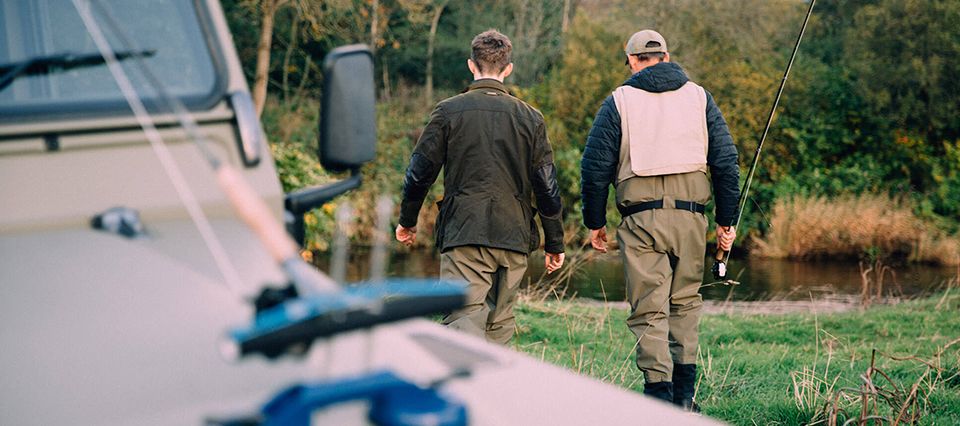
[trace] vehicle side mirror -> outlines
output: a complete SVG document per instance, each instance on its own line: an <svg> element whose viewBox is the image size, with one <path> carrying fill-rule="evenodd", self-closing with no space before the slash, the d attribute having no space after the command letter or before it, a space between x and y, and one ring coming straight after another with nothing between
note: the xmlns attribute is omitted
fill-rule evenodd
<svg viewBox="0 0 960 426"><path fill-rule="evenodd" d="M333 171L344 171L357 169L365 163L374 159L376 136L374 67L372 54L366 45L356 44L337 48L328 53L324 62L324 84L319 134L319 159L324 168Z"/></svg>

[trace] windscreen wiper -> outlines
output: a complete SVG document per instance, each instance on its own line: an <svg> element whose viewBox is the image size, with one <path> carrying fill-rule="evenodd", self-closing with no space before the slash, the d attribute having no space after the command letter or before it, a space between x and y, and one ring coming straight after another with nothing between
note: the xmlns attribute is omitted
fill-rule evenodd
<svg viewBox="0 0 960 426"><path fill-rule="evenodd" d="M55 73L77 68L95 66L104 64L105 60L100 53L76 53L69 52L44 56L38 56L22 61L4 64L0 64L0 92L13 83L18 77L29 75L39 75ZM138 50L136 51L119 51L115 53L117 59L122 60L135 57L150 57L155 54L155 50Z"/></svg>

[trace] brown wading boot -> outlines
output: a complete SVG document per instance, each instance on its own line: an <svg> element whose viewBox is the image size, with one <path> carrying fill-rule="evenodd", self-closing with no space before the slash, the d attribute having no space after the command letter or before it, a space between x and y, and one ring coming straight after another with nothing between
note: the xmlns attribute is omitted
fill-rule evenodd
<svg viewBox="0 0 960 426"><path fill-rule="evenodd" d="M654 383L645 383L643 394L668 402L673 402L674 398L673 394L674 390L674 385L670 382L658 382Z"/></svg>
<svg viewBox="0 0 960 426"><path fill-rule="evenodd" d="M674 364L673 369L673 397L672 402L676 405L680 406L683 410L698 413L700 412L700 407L695 403L694 399L696 379L696 364Z"/></svg>

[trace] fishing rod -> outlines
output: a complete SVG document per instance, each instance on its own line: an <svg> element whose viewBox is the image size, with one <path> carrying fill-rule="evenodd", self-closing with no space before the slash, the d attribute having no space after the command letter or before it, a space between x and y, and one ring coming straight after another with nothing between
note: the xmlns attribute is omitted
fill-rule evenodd
<svg viewBox="0 0 960 426"><path fill-rule="evenodd" d="M209 143L206 137L202 135L195 121L180 100L170 94L152 71L138 58L137 64L141 73L175 115L215 174L217 182L237 214L257 236L270 256L279 264L301 295L337 291L340 286L305 263L299 255L297 245L273 216L269 208L250 185L235 168L217 158L208 147ZM124 45L131 46L132 42L100 4L86 0L73 0L74 6L122 92L177 192L232 291L238 292L240 288L240 277L214 232L167 147L163 142L143 102L138 95L126 73L119 64L117 56L94 17L90 5L96 7L112 28L114 36Z"/></svg>
<svg viewBox="0 0 960 426"><path fill-rule="evenodd" d="M770 129L783 91L810 17L815 4L815 0L811 0L790 58L782 78L772 107L769 113L764 130L759 141L752 164L750 168L739 199L735 225L733 229L738 229L756 168L758 164L762 147ZM728 284L734 283L730 280L726 280L727 268L725 264L729 261L730 251L725 251L718 247L715 257L715 262L712 269L715 279L722 280Z"/></svg>
<svg viewBox="0 0 960 426"><path fill-rule="evenodd" d="M383 280L383 271L374 271L375 277L382 282L361 286L343 286L304 261L298 253L299 246L286 232L253 188L234 167L218 158L209 148L210 143L182 102L169 91L139 56L135 64L147 82L171 110L215 175L216 180L237 215L259 239L268 254L279 264L290 284L286 289L276 290L265 287L254 302L257 312L251 324L229 330L220 346L222 356L232 361L246 355L261 354L269 358L306 350L315 339L398 320L451 311L464 305L466 286L459 282L418 279L399 279ZM145 135L222 273L230 291L240 294L240 277L159 133L152 118L93 14L94 7L122 46L133 47L134 43L106 8L95 0L71 0ZM385 247L375 258L378 268L384 268L386 258ZM381 219L388 217L391 205L378 206ZM345 46L343 52L363 51L356 46Z"/></svg>

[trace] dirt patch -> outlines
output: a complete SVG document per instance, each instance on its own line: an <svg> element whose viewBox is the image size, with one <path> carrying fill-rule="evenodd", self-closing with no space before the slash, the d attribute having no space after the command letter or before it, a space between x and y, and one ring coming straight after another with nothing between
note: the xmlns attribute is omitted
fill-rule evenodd
<svg viewBox="0 0 960 426"><path fill-rule="evenodd" d="M832 297L816 300L794 301L780 300L758 301L704 301L704 313L708 315L727 314L762 315L775 315L797 313L832 313L845 312L860 309L861 305L859 299L855 297ZM629 304L625 302L605 302L586 299L578 299L576 303L593 306L608 306L615 309L630 309ZM882 300L881 304L896 304L902 300L895 298Z"/></svg>
<svg viewBox="0 0 960 426"><path fill-rule="evenodd" d="M810 300L806 301L704 301L704 314L768 314L772 315L796 313L833 313L850 311L859 308L859 303L851 300Z"/></svg>

